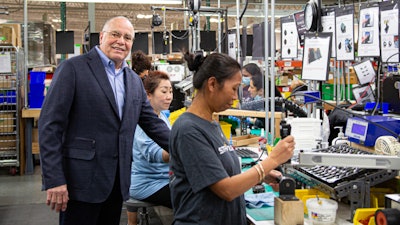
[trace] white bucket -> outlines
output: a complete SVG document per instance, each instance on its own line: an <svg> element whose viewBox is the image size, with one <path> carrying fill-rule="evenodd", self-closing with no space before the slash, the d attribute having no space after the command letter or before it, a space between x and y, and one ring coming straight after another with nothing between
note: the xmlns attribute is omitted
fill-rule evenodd
<svg viewBox="0 0 400 225"><path fill-rule="evenodd" d="M316 199L318 198L311 198L306 201L306 205L308 210L308 217L310 221L311 221L313 225L328 225L335 224L336 214L338 206L338 202L328 199L322 198Z"/></svg>

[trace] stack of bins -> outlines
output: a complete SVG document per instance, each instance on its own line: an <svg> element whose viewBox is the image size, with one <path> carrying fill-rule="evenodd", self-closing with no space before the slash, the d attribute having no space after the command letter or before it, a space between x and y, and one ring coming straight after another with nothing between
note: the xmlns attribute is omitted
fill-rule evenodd
<svg viewBox="0 0 400 225"><path fill-rule="evenodd" d="M45 82L46 73L44 72L32 72L34 71L30 72L30 85L29 102L30 108L41 108L44 98L44 91L45 87L44 80Z"/></svg>

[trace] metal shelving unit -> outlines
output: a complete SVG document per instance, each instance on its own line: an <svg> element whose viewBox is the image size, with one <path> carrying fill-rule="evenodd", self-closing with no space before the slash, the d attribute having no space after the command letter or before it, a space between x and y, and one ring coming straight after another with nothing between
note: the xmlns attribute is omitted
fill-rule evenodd
<svg viewBox="0 0 400 225"><path fill-rule="evenodd" d="M21 91L20 84L22 84L21 79L23 79L24 64L23 61L24 59L22 50L16 47L10 46L0 46L0 167L10 167L10 174L15 175L20 164L19 140L19 114L21 107L20 101L21 97Z"/></svg>

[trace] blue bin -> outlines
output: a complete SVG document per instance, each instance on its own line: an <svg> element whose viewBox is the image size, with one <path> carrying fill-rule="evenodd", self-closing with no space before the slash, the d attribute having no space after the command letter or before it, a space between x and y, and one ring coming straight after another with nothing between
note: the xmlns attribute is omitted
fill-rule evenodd
<svg viewBox="0 0 400 225"><path fill-rule="evenodd" d="M37 72L31 71L30 74L30 83L33 84L44 84L45 79L46 75L46 72Z"/></svg>
<svg viewBox="0 0 400 225"><path fill-rule="evenodd" d="M31 83L30 86L30 91L31 95L43 95L44 93L45 85L42 83Z"/></svg>
<svg viewBox="0 0 400 225"><path fill-rule="evenodd" d="M5 97L4 101L8 103L16 103L16 91L10 90L9 89L6 93L6 97Z"/></svg>
<svg viewBox="0 0 400 225"><path fill-rule="evenodd" d="M44 100L44 96L43 95L39 96L41 95L31 95L31 94L30 92L28 96L29 98L29 107L32 108L41 108Z"/></svg>

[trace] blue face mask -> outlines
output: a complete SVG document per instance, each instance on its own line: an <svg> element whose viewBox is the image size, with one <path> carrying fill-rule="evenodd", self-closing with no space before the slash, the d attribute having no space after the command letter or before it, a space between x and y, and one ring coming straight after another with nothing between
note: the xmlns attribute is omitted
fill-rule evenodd
<svg viewBox="0 0 400 225"><path fill-rule="evenodd" d="M254 100L261 100L263 98L261 96L257 95L254 97Z"/></svg>
<svg viewBox="0 0 400 225"><path fill-rule="evenodd" d="M246 86L250 85L250 77L247 77L243 76L242 79L242 83Z"/></svg>

